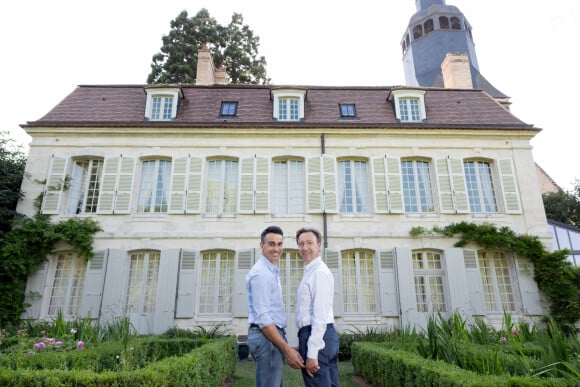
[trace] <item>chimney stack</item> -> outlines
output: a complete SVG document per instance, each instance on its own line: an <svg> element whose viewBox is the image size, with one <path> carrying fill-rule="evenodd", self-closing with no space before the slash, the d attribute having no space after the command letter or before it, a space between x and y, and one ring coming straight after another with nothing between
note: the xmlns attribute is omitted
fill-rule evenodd
<svg viewBox="0 0 580 387"><path fill-rule="evenodd" d="M216 69L209 49L206 44L198 51L197 64L196 85L202 85L207 86L216 84L223 85L227 84L227 75L225 67L223 65L220 69Z"/></svg>
<svg viewBox="0 0 580 387"><path fill-rule="evenodd" d="M448 53L441 65L444 86L445 88L468 89L473 89L473 84L471 74L470 64L468 55L464 53Z"/></svg>

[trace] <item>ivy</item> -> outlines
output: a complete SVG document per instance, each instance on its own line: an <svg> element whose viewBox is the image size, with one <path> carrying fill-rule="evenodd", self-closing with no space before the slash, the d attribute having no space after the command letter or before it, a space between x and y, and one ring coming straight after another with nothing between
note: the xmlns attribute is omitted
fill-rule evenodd
<svg viewBox="0 0 580 387"><path fill-rule="evenodd" d="M573 330L574 323L580 319L580 269L574 268L571 263L567 260L568 250L563 250L548 252L538 237L529 235L517 235L508 227L499 228L489 223L480 224L461 222L439 228L435 228L431 231L450 237L458 236L460 240L455 243L454 247L465 247L470 243L474 243L486 249L498 249L511 251L517 255L527 257L534 264L534 278L540 290L544 292L550 301L550 313L556 322L565 330ZM431 232L414 227L411 231L412 236L426 235Z"/></svg>
<svg viewBox="0 0 580 387"><path fill-rule="evenodd" d="M25 218L17 220L11 231L6 233L0 245L0 295L0 326L7 323L16 323L25 308L24 301L26 282L28 277L36 272L42 263L48 260L57 242L64 241L68 243L79 257L88 260L93 256L92 248L95 234L101 230L97 222L90 218L73 218L53 224L48 215L37 214L32 218Z"/></svg>

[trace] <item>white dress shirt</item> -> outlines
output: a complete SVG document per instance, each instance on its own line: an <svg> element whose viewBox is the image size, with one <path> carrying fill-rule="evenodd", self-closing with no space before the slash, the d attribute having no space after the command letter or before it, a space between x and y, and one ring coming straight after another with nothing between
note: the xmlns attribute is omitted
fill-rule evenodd
<svg viewBox="0 0 580 387"><path fill-rule="evenodd" d="M333 302L334 292L334 279L332 274L326 265L319 256L304 267L304 274L297 291L296 322L298 329L311 324L311 335L308 340L308 346L307 357L317 359L319 351L325 347L323 339L327 325L334 322Z"/></svg>

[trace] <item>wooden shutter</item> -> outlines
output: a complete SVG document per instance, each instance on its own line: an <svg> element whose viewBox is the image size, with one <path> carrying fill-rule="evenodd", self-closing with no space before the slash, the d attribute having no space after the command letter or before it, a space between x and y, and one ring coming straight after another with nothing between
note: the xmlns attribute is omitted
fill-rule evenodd
<svg viewBox="0 0 580 387"><path fill-rule="evenodd" d="M108 214L115 213L126 214L130 213L135 163L135 159L130 157L121 157L106 158L104 162L102 181L99 198L97 212L103 214Z"/></svg>
<svg viewBox="0 0 580 387"><path fill-rule="evenodd" d="M117 177L120 161L120 157L115 157L111 158L106 158L104 161L102 178L98 202L97 213L104 214L109 214L113 213L115 193L117 182Z"/></svg>
<svg viewBox="0 0 580 387"><path fill-rule="evenodd" d="M255 181L255 213L270 213L270 196L269 192L270 178L270 164L271 166L270 158L261 156L256 156Z"/></svg>
<svg viewBox="0 0 580 387"><path fill-rule="evenodd" d="M393 250L382 250L377 252L379 260L380 272L379 284L380 288L380 294L381 316L399 316L399 301L397 291L397 285L395 265L395 255Z"/></svg>
<svg viewBox="0 0 580 387"><path fill-rule="evenodd" d="M321 172L323 177L323 210L327 213L338 213L337 195L336 170L336 162L335 158L327 155L322 155L322 168Z"/></svg>
<svg viewBox="0 0 580 387"><path fill-rule="evenodd" d="M39 319L41 316L41 312L42 302L44 298L46 285L47 283L48 261L43 261L33 274L28 277L26 285L25 296L25 304L30 304L24 311L21 317L23 319Z"/></svg>
<svg viewBox="0 0 580 387"><path fill-rule="evenodd" d="M129 214L131 209L131 202L133 187L133 183L135 164L135 159L130 157L125 157L121 156L120 160L117 190L115 200L114 213L125 214Z"/></svg>
<svg viewBox="0 0 580 387"><path fill-rule="evenodd" d="M503 193L504 205L506 213L515 214L522 214L519 190L518 190L513 161L512 159L503 159L498 161L501 185Z"/></svg>
<svg viewBox="0 0 580 387"><path fill-rule="evenodd" d="M246 285L246 276L247 274L254 264L256 257L259 256L255 249L238 250L236 268L234 272L233 301L232 311L233 317L244 318L248 318L248 297Z"/></svg>
<svg viewBox="0 0 580 387"><path fill-rule="evenodd" d="M47 214L58 214L60 209L60 204L64 186L66 174L67 160L66 158L56 157L53 154L50 160L50 166L43 194L42 209L42 213Z"/></svg>
<svg viewBox="0 0 580 387"><path fill-rule="evenodd" d="M175 308L176 304L177 281L179 268L180 249L168 249L161 251L158 275L158 280L154 319L152 330L154 334L161 334L174 325Z"/></svg>
<svg viewBox="0 0 580 387"><path fill-rule="evenodd" d="M449 158L436 160L435 167L439 189L439 196L440 208L442 213L469 213L469 206L466 187L463 170L463 164L461 160L453 159Z"/></svg>
<svg viewBox="0 0 580 387"><path fill-rule="evenodd" d="M198 260L198 254L196 251L186 250L181 250L180 265L178 279L176 309L175 318L193 318L194 314L196 281L196 268Z"/></svg>
<svg viewBox="0 0 580 387"><path fill-rule="evenodd" d="M188 173L189 162L188 157L181 157L172 159L172 170L170 194L170 199L168 209L168 213L185 213L186 197L187 193Z"/></svg>
<svg viewBox="0 0 580 387"><path fill-rule="evenodd" d="M307 201L308 199L307 208L309 213L319 213L323 212L323 187L321 171L322 165L322 161L320 156L316 156L307 158Z"/></svg>
<svg viewBox="0 0 580 387"><path fill-rule="evenodd" d="M339 252L335 250L325 249L324 252L324 260L332 274L334 279L334 292L333 309L335 317L339 317L343 315L343 297L342 278L341 261Z"/></svg>
<svg viewBox="0 0 580 387"><path fill-rule="evenodd" d="M238 200L239 200L238 207L238 212L247 214L254 213L254 195L255 157L246 157L240 159L240 188Z"/></svg>
<svg viewBox="0 0 580 387"><path fill-rule="evenodd" d="M534 279L534 269L533 264L526 259L521 257L516 257L516 268L519 288L522 300L523 313L526 315L532 315L536 316L545 314L543 309L537 284Z"/></svg>
<svg viewBox="0 0 580 387"><path fill-rule="evenodd" d="M108 250L99 250L94 252L93 256L88 262L83 297L81 302L80 313L81 317L99 318L105 281L105 276L107 268Z"/></svg>
<svg viewBox="0 0 580 387"><path fill-rule="evenodd" d="M128 269L128 256L125 251L113 249L109 249L108 256L101 308L100 323L110 323L116 318L124 315L127 291Z"/></svg>
<svg viewBox="0 0 580 387"><path fill-rule="evenodd" d="M373 185L375 209L375 213L388 213L389 208L388 205L388 190L386 170L387 170L386 163L386 157L379 157L371 159L371 168L373 179Z"/></svg>
<svg viewBox="0 0 580 387"><path fill-rule="evenodd" d="M403 194L401 176L401 168L400 159L395 157L388 157L387 155L386 160L387 183L388 191L388 198L389 212L394 213L403 213L404 211Z"/></svg>
<svg viewBox="0 0 580 387"><path fill-rule="evenodd" d="M397 276L398 291L400 306L401 327L413 327L417 325L422 326L423 317L419 318L416 305L416 292L414 282L414 277L411 251L406 248L395 248L395 265Z"/></svg>
<svg viewBox="0 0 580 387"><path fill-rule="evenodd" d="M465 265L464 262L464 257L462 249L456 248L449 248L444 251L444 256L445 272L447 277L448 289L446 289L447 309L450 314L455 311L459 312L464 319L471 318L472 313Z"/></svg>
<svg viewBox="0 0 580 387"><path fill-rule="evenodd" d="M483 296L483 287L478 262L476 250L468 249L463 249L464 264L465 268L469 295L473 315L486 315Z"/></svg>

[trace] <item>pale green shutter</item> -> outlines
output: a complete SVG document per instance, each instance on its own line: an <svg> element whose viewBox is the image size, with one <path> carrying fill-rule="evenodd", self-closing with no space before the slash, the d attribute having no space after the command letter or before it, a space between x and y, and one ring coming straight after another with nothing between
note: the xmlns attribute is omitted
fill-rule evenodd
<svg viewBox="0 0 580 387"><path fill-rule="evenodd" d="M469 295L473 315L486 315L484 304L483 295L483 287L481 279L481 274L479 268L476 250L468 249L464 249L463 252L464 262Z"/></svg>
<svg viewBox="0 0 580 387"><path fill-rule="evenodd" d="M168 208L168 213L185 213L185 203L187 190L188 162L188 157L181 157L172 159L172 174L171 183L170 200Z"/></svg>
<svg viewBox="0 0 580 387"><path fill-rule="evenodd" d="M455 213L455 209L450 175L448 163L447 159L437 159L435 163L435 167L437 178L438 183L439 199L440 209L441 213Z"/></svg>
<svg viewBox="0 0 580 387"><path fill-rule="evenodd" d="M133 183L135 164L135 159L130 157L125 157L121 156L120 162L119 175L115 200L114 213L125 214L130 213L133 187Z"/></svg>
<svg viewBox="0 0 580 387"><path fill-rule="evenodd" d="M417 309L416 293L414 279L411 250L404 248L395 248L395 265L397 276L398 291L400 306L401 327L423 327L424 316L419 316Z"/></svg>
<svg viewBox="0 0 580 387"><path fill-rule="evenodd" d="M376 213L388 213L388 190L386 174L386 157L378 157L372 159L371 163L371 167L373 179L374 196L375 210Z"/></svg>
<svg viewBox="0 0 580 387"><path fill-rule="evenodd" d="M465 267L463 250L458 248L449 248L444 251L444 267L447 278L448 288L445 293L447 302L447 309L450 313L455 312L459 312L461 316L465 319L471 318L472 314L470 299L470 295L467 280L466 268Z"/></svg>
<svg viewBox="0 0 580 387"><path fill-rule="evenodd" d="M178 277L176 308L175 318L193 318L194 315L196 280L196 265L198 258L198 253L194 251L186 250L181 251L180 267Z"/></svg>
<svg viewBox="0 0 580 387"><path fill-rule="evenodd" d="M93 257L88 261L83 296L81 303L80 312L81 317L83 318L88 316L92 318L98 318L101 310L101 305L103 294L108 255L108 250L100 250L94 252Z"/></svg>
<svg viewBox="0 0 580 387"><path fill-rule="evenodd" d="M114 204L117 181L118 170L120 162L120 157L114 157L112 158L106 158L104 162L102 178L98 202L97 213L104 213L108 214L113 213Z"/></svg>
<svg viewBox="0 0 580 387"><path fill-rule="evenodd" d="M456 159L448 158L444 159L439 159L435 162L437 178L439 185L439 196L441 213L469 213L469 206L463 168L463 161Z"/></svg>
<svg viewBox="0 0 580 387"><path fill-rule="evenodd" d="M255 213L269 213L270 211L269 189L270 179L270 158L258 156L256 159L255 188Z"/></svg>
<svg viewBox="0 0 580 387"><path fill-rule="evenodd" d="M380 294L381 316L388 316L399 317L399 301L397 291L397 284L395 268L395 256L393 250L380 250L378 254L380 266L380 277L379 282L380 290Z"/></svg>
<svg viewBox="0 0 580 387"><path fill-rule="evenodd" d="M337 197L336 168L336 162L335 158L327 155L322 155L322 168L321 172L323 176L323 199L324 197L323 206L324 212L329 213L338 213Z"/></svg>
<svg viewBox="0 0 580 387"><path fill-rule="evenodd" d="M325 249L324 252L324 260L333 276L334 280L334 292L333 309L335 317L339 317L343 315L343 299L342 278L341 261L339 252L335 250Z"/></svg>
<svg viewBox="0 0 580 387"><path fill-rule="evenodd" d="M20 318L24 319L39 319L41 316L41 309L45 293L45 289L47 281L48 266L49 262L45 261L40 264L35 272L28 277L26 286L24 303L29 305L24 311ZM48 297L50 297L49 293Z"/></svg>
<svg viewBox="0 0 580 387"><path fill-rule="evenodd" d="M248 318L248 297L246 285L246 276L252 267L258 254L255 249L238 250L236 268L234 273L233 300L233 317L238 318Z"/></svg>
<svg viewBox="0 0 580 387"><path fill-rule="evenodd" d="M158 282L156 292L156 300L153 324L153 334L160 334L166 331L174 325L175 308L176 300L177 282L179 267L180 249L168 249L161 251L158 275Z"/></svg>
<svg viewBox="0 0 580 387"><path fill-rule="evenodd" d="M463 161L456 159L449 159L453 191L454 195L455 207L457 213L469 213L470 211L464 173Z"/></svg>
<svg viewBox="0 0 580 387"><path fill-rule="evenodd" d="M186 213L200 213L201 211L202 180L203 172L203 158L190 156L189 161L186 201Z"/></svg>
<svg viewBox="0 0 580 387"><path fill-rule="evenodd" d="M528 316L532 315L537 316L545 314L543 309L537 284L534 279L534 268L532 263L528 260L522 257L516 257L516 267L519 287L522 300L522 306L524 314Z"/></svg>
<svg viewBox="0 0 580 387"><path fill-rule="evenodd" d="M316 156L307 158L307 194L308 202L307 207L309 213L321 213L323 200L322 197L322 189L323 185L322 183L321 168L322 162L320 156Z"/></svg>
<svg viewBox="0 0 580 387"><path fill-rule="evenodd" d="M65 182L67 162L67 158L56 157L53 155L50 161L50 167L43 194L42 209L42 213L47 214L58 214L59 212L61 199Z"/></svg>
<svg viewBox="0 0 580 387"><path fill-rule="evenodd" d="M395 157L390 157L386 157L387 178L389 211L392 213L404 213L403 194L401 176L401 166L400 159Z"/></svg>
<svg viewBox="0 0 580 387"><path fill-rule="evenodd" d="M500 179L503 192L504 206L506 213L516 214L520 214L522 213L519 193L516 180L514 167L512 159L503 159L498 162L499 167Z"/></svg>
<svg viewBox="0 0 580 387"><path fill-rule="evenodd" d="M113 249L109 249L103 293L100 319L99 323L112 323L114 319L124 315L127 294L128 278L128 256L126 251Z"/></svg>
<svg viewBox="0 0 580 387"><path fill-rule="evenodd" d="M240 158L240 189L238 211L240 213L249 214L254 212L254 186L255 164L255 158L253 157Z"/></svg>

